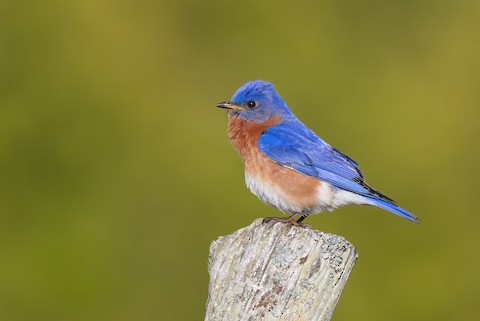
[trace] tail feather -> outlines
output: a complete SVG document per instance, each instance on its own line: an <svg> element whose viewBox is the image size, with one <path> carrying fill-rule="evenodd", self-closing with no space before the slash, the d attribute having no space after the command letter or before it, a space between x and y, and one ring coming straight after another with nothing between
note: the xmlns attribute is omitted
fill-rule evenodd
<svg viewBox="0 0 480 321"><path fill-rule="evenodd" d="M407 219L415 223L420 223L420 219L418 217L404 209L384 199L372 198L368 197L372 203L372 205L374 205L390 212Z"/></svg>

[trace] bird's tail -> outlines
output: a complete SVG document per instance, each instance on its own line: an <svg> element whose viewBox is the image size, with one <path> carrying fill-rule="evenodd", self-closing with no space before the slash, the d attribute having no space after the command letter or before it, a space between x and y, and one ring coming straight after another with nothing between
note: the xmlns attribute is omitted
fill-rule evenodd
<svg viewBox="0 0 480 321"><path fill-rule="evenodd" d="M388 200L370 197L368 197L373 205L374 205L402 217L407 219L415 223L420 223L420 219L418 217L404 209L388 201Z"/></svg>

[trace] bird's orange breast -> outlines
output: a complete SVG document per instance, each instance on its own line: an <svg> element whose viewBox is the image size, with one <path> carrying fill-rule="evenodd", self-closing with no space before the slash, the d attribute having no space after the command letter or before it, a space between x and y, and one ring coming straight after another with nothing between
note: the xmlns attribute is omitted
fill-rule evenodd
<svg viewBox="0 0 480 321"><path fill-rule="evenodd" d="M280 117L274 116L261 123L257 123L252 121L248 121L239 117L229 115L228 130L229 136L235 148L245 162L255 153L258 152L258 140L261 134L271 127L279 123L280 121Z"/></svg>

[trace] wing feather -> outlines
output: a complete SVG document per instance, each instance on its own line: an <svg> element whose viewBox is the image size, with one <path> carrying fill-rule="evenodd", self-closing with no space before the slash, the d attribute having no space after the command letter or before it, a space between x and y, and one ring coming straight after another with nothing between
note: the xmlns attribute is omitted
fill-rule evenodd
<svg viewBox="0 0 480 321"><path fill-rule="evenodd" d="M375 190L365 183L357 162L326 143L299 121L295 119L269 128L260 137L258 143L259 149L266 155L276 162L282 165L293 169L304 174L315 177L328 182L338 188L362 195L387 200L393 203L394 201Z"/></svg>

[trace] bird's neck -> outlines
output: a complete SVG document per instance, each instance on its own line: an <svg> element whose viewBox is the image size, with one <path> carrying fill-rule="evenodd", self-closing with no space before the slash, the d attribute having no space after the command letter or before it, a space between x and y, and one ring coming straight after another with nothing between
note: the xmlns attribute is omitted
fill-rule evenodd
<svg viewBox="0 0 480 321"><path fill-rule="evenodd" d="M253 121L249 121L234 115L229 115L228 130L229 137L237 151L245 162L254 154L258 152L258 140L261 134L271 127L280 123L281 119L280 116L276 115L269 118L264 123L258 123Z"/></svg>

